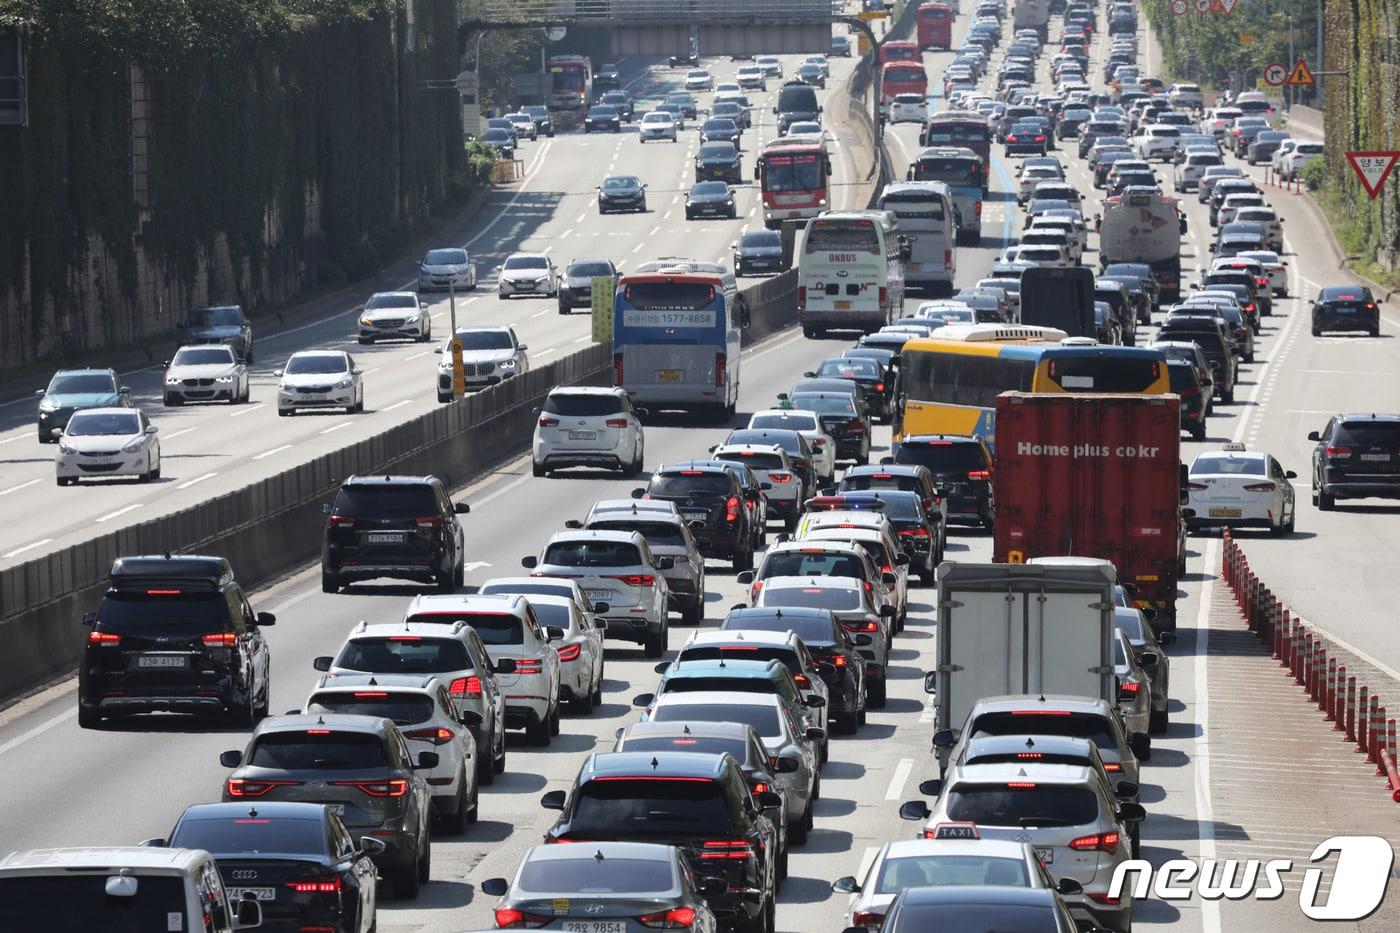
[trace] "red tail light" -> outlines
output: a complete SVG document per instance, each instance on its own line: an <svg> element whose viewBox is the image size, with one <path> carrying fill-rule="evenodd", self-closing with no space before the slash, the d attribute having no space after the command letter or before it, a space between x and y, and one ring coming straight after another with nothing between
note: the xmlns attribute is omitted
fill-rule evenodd
<svg viewBox="0 0 1400 933"><path fill-rule="evenodd" d="M1353 452L1352 448L1346 447L1330 446L1326 448L1326 456L1340 458L1344 459L1351 457Z"/></svg>
<svg viewBox="0 0 1400 933"><path fill-rule="evenodd" d="M538 422L539 426L544 427L559 426L559 419L546 415L542 415Z"/></svg>
<svg viewBox="0 0 1400 933"><path fill-rule="evenodd" d="M990 471L986 470L978 470L976 471L970 471L966 474L968 479L977 480L986 480L990 479Z"/></svg>
<svg viewBox="0 0 1400 933"><path fill-rule="evenodd" d="M544 663L542 659L534 658L522 658L516 660L516 664L515 673L531 675L542 673Z"/></svg>
<svg viewBox="0 0 1400 933"><path fill-rule="evenodd" d="M702 844L701 860L741 860L753 857L754 853L751 844L744 840L727 840L723 841L707 841Z"/></svg>
<svg viewBox="0 0 1400 933"><path fill-rule="evenodd" d="M605 422L605 426L611 428L627 428L630 422L624 418L620 419L607 419Z"/></svg>
<svg viewBox="0 0 1400 933"><path fill-rule="evenodd" d="M653 586L655 582L655 576L650 574L633 574L631 575L610 576L604 578L618 580L629 586L639 587L646 586Z"/></svg>
<svg viewBox="0 0 1400 933"><path fill-rule="evenodd" d="M885 392L885 384L882 382L878 382L875 387L876 392Z"/></svg>
<svg viewBox="0 0 1400 933"><path fill-rule="evenodd" d="M805 309L807 293L806 285L799 285L797 292L797 297L796 301L797 309L801 310Z"/></svg>
<svg viewBox="0 0 1400 933"><path fill-rule="evenodd" d="M688 929L694 924L697 912L693 907L683 906L637 917L638 922L647 927L667 929Z"/></svg>
<svg viewBox="0 0 1400 933"><path fill-rule="evenodd" d="M373 782L358 782L354 781L332 782L335 786L349 786L356 787L369 796L374 797L385 797L396 798L405 796L407 792L408 781L404 779L391 779L387 781Z"/></svg>
<svg viewBox="0 0 1400 933"><path fill-rule="evenodd" d="M1018 137L1014 135L1008 135L1007 140L1009 142L1013 142L1018 141Z"/></svg>
<svg viewBox="0 0 1400 933"><path fill-rule="evenodd" d="M407 738L428 741L435 745L440 745L448 743L455 737L455 733L444 727L430 727L406 731L404 734Z"/></svg>
<svg viewBox="0 0 1400 933"><path fill-rule="evenodd" d="M1016 754L1017 760L1039 760L1043 759L1043 753L1035 752L1021 752Z"/></svg>
<svg viewBox="0 0 1400 933"><path fill-rule="evenodd" d="M226 788L229 798L246 798L261 797L276 787L283 786L300 785L301 781L281 780L273 780L259 781L230 778L226 783Z"/></svg>
<svg viewBox="0 0 1400 933"><path fill-rule="evenodd" d="M794 677L794 681L797 686L804 688L810 686L810 679L804 674L796 674Z"/></svg>
<svg viewBox="0 0 1400 933"><path fill-rule="evenodd" d="M481 679L475 675L463 678L457 678L451 681L449 692L453 698L480 698L482 691Z"/></svg>
<svg viewBox="0 0 1400 933"><path fill-rule="evenodd" d="M852 918L852 924L856 926L877 927L881 927L886 916L882 913L864 911L858 911L853 913ZM933 830L925 830L925 838L934 838Z"/></svg>
<svg viewBox="0 0 1400 933"><path fill-rule="evenodd" d="M1037 135L1034 141L1041 142L1045 141L1045 135Z"/></svg>
<svg viewBox="0 0 1400 933"><path fill-rule="evenodd" d="M1096 902L1114 906L1118 905L1120 902L1118 898L1113 898L1104 893L1089 893L1088 897Z"/></svg>
<svg viewBox="0 0 1400 933"><path fill-rule="evenodd" d="M353 527L357 521L353 517L338 515L330 515L327 521L328 527Z"/></svg>
<svg viewBox="0 0 1400 933"><path fill-rule="evenodd" d="M878 293L878 302L881 309L887 308L889 303L888 287L880 286Z"/></svg>
<svg viewBox="0 0 1400 933"><path fill-rule="evenodd" d="M298 893L338 893L342 887L339 877L326 880L316 881L287 882L286 886Z"/></svg>
<svg viewBox="0 0 1400 933"><path fill-rule="evenodd" d="M715 387L722 387L725 383L727 360L726 354L721 353L717 353L715 361Z"/></svg>
<svg viewBox="0 0 1400 933"><path fill-rule="evenodd" d="M617 386L623 386L624 369L623 354L614 354L613 362L614 368L614 384Z"/></svg>
<svg viewBox="0 0 1400 933"><path fill-rule="evenodd" d="M901 537L927 538L931 536L926 528L918 527L919 528L906 529L899 531L898 534Z"/></svg>
<svg viewBox="0 0 1400 933"><path fill-rule="evenodd" d="M440 528L445 523L441 515L434 515L432 516L426 516L418 517L415 521L418 528Z"/></svg>
<svg viewBox="0 0 1400 933"><path fill-rule="evenodd" d="M751 787L752 793L756 795L771 790L770 785L764 782L757 782Z"/></svg>
<svg viewBox="0 0 1400 933"><path fill-rule="evenodd" d="M116 634L93 631L88 633L87 642L88 646L118 646L121 642L121 636Z"/></svg>
<svg viewBox="0 0 1400 933"><path fill-rule="evenodd" d="M1120 694L1127 694L1136 697L1140 691L1141 685L1134 681L1126 681L1120 684L1119 689Z"/></svg>
<svg viewBox="0 0 1400 933"><path fill-rule="evenodd" d="M771 482L783 484L790 483L793 479L793 474L786 472L769 472L768 477Z"/></svg>
<svg viewBox="0 0 1400 933"><path fill-rule="evenodd" d="M238 643L238 635L235 633L215 633L203 635L201 640L204 645L214 647L235 647Z"/></svg>
<svg viewBox="0 0 1400 933"><path fill-rule="evenodd" d="M558 657L561 662L571 662L579 659L581 655L581 643L575 643L558 649Z"/></svg>
<svg viewBox="0 0 1400 933"><path fill-rule="evenodd" d="M1112 854L1116 852L1120 839L1120 834L1116 832L1107 832L1094 834L1077 838L1070 842L1070 848L1079 851L1091 851L1095 850L1102 851Z"/></svg>
<svg viewBox="0 0 1400 933"><path fill-rule="evenodd" d="M726 521L737 521L739 517L739 511L741 506L740 499L735 496L730 496L726 503Z"/></svg>
<svg viewBox="0 0 1400 933"><path fill-rule="evenodd" d="M761 592L764 585L763 581L757 581L752 584L751 591L751 601L756 602Z"/></svg>
<svg viewBox="0 0 1400 933"><path fill-rule="evenodd" d="M863 623L847 622L842 623L843 627L848 631L853 632L858 632L873 633L879 630L877 622L871 621L867 621Z"/></svg>
<svg viewBox="0 0 1400 933"><path fill-rule="evenodd" d="M1275 484L1271 482L1255 483L1247 484L1243 487L1245 491L1257 492L1273 492L1275 489Z"/></svg>
<svg viewBox="0 0 1400 933"><path fill-rule="evenodd" d="M1197 491L1205 491L1208 487L1206 484L1193 482L1188 482L1187 485L1188 490Z"/></svg>
<svg viewBox="0 0 1400 933"><path fill-rule="evenodd" d="M1114 762L1105 762L1103 766L1106 773L1121 773L1122 767L1120 763Z"/></svg>
<svg viewBox="0 0 1400 933"><path fill-rule="evenodd" d="M514 908L503 908L495 908L495 921L497 928L538 928L551 921L554 917L526 913Z"/></svg>
<svg viewBox="0 0 1400 933"><path fill-rule="evenodd" d="M847 666L847 660L845 656L837 654L833 656L831 660L834 667L839 668L843 668Z"/></svg>

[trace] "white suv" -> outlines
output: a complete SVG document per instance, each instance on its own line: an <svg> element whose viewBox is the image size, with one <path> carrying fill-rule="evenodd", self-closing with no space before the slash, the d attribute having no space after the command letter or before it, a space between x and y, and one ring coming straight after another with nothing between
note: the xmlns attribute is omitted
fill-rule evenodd
<svg viewBox="0 0 1400 933"><path fill-rule="evenodd" d="M1155 158L1170 162L1174 156L1176 147L1181 135L1181 130L1174 126L1153 124L1142 127L1132 140L1132 144L1135 150L1143 160L1150 161Z"/></svg>
<svg viewBox="0 0 1400 933"><path fill-rule="evenodd" d="M635 408L624 390L616 387L556 387L550 391L542 407L533 411L537 419L532 445L532 463L534 476L547 477L551 471L564 467L589 466L621 470L625 476L634 477L642 471L644 459L644 434L640 418L646 411Z"/></svg>
<svg viewBox="0 0 1400 933"><path fill-rule="evenodd" d="M479 796L475 738L469 724L473 718L479 726L480 717L470 710L462 710L449 695L446 683L435 675L410 675L375 674L327 675L320 678L306 702L306 713L337 713L390 718L400 729L416 760L418 751L432 751L438 755L439 765L423 774L431 788L433 811L448 832L457 836L465 832L468 825L477 821Z"/></svg>
<svg viewBox="0 0 1400 933"><path fill-rule="evenodd" d="M795 529L802 510L802 480L794 471L788 454L782 447L747 444L723 444L712 449L712 459L743 464L749 468L760 482L769 485L764 491L768 517L780 517L788 533Z"/></svg>
<svg viewBox="0 0 1400 933"><path fill-rule="evenodd" d="M608 636L642 644L647 658L660 658L665 651L668 632L669 589L662 571L673 566L672 558L653 556L643 536L636 531L568 530L553 535L539 557L531 556L522 559L522 565L538 576L572 578L578 581L590 602L608 604L603 614Z"/></svg>
<svg viewBox="0 0 1400 933"><path fill-rule="evenodd" d="M475 631L496 666L511 661L511 670L502 670L497 676L505 698L505 723L508 728L523 728L532 744L547 747L552 736L559 733L560 661L527 598L519 595L472 595L437 594L416 596L405 612L405 625L421 626L434 623L463 624Z"/></svg>
<svg viewBox="0 0 1400 933"><path fill-rule="evenodd" d="M1207 168L1225 165L1217 151L1201 150L1188 150L1183 161L1177 164L1175 169L1174 186L1177 191L1188 191L1198 188L1202 177Z"/></svg>
<svg viewBox="0 0 1400 933"><path fill-rule="evenodd" d="M528 345L521 344L511 325L482 325L458 328L455 337L461 344L464 385L467 390L483 389L527 372L529 368ZM449 402L453 399L451 338L436 352L440 357L436 380L437 398L439 402Z"/></svg>

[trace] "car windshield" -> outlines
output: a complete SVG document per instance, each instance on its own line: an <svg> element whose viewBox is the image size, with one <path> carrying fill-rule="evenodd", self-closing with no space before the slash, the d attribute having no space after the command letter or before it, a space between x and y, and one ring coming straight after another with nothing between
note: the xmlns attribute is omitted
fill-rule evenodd
<svg viewBox="0 0 1400 933"><path fill-rule="evenodd" d="M761 429L778 428L797 431L812 431L818 428L815 417L808 415L800 415L789 413L760 413L752 416L749 425L749 429Z"/></svg>
<svg viewBox="0 0 1400 933"><path fill-rule="evenodd" d="M510 141L511 137L508 130L497 128L490 128L483 135L483 140L490 143L500 143Z"/></svg>
<svg viewBox="0 0 1400 933"><path fill-rule="evenodd" d="M699 151L699 158L731 158L735 156L735 149L729 143L714 143L702 146ZM699 191L703 188L707 191L714 192L721 192L726 189L724 183L714 182L707 182L696 185L694 190ZM720 128L711 126L707 129L716 129Z"/></svg>
<svg viewBox="0 0 1400 933"><path fill-rule="evenodd" d="M584 261L570 264L567 268L566 277L582 277L586 278L601 277L613 277L613 271L605 261Z"/></svg>
<svg viewBox="0 0 1400 933"><path fill-rule="evenodd" d="M727 495L732 491L733 482L727 473L716 471L685 470L675 473L661 473L654 476L648 487L648 495L670 497L707 496L720 496Z"/></svg>
<svg viewBox="0 0 1400 933"><path fill-rule="evenodd" d="M785 587L770 587L763 588L761 596L763 607L787 607L820 608L835 611L848 611L860 609L862 604L859 593L855 588L834 586L806 587L789 586Z"/></svg>
<svg viewBox="0 0 1400 933"><path fill-rule="evenodd" d="M266 853L321 856L327 852L327 830L320 819L261 817L254 819L242 818L182 820L168 842L171 848L206 850L216 857L229 856L244 857Z"/></svg>
<svg viewBox="0 0 1400 933"><path fill-rule="evenodd" d="M708 780L674 780L639 778L610 778L605 781L587 781L574 794L572 815L568 823L569 831L585 838L605 838L623 833L629 838L644 835L665 839L718 834L727 838L732 826L723 784Z"/></svg>
<svg viewBox="0 0 1400 933"><path fill-rule="evenodd" d="M424 694L387 692L381 689L368 689L354 692L344 691L318 693L313 695L307 704L307 712L339 713L387 718L402 726L423 722L433 717L434 705L432 698Z"/></svg>
<svg viewBox="0 0 1400 933"><path fill-rule="evenodd" d="M298 354L289 358L285 370L286 374L331 374L345 372L349 366L347 357L340 354Z"/></svg>
<svg viewBox="0 0 1400 933"><path fill-rule="evenodd" d="M371 297L365 306L366 309L403 308L418 308L418 297L414 294L379 294Z"/></svg>
<svg viewBox="0 0 1400 933"><path fill-rule="evenodd" d="M499 330L458 330L457 337L461 342L463 350L512 349L513 345L510 332Z"/></svg>
<svg viewBox="0 0 1400 933"><path fill-rule="evenodd" d="M612 393L589 394L553 393L546 398L543 410L548 413L573 417L595 417L605 415L619 414L623 412L622 400Z"/></svg>
<svg viewBox="0 0 1400 933"><path fill-rule="evenodd" d="M591 108L588 112L588 116L592 118L611 118L617 116L617 111L613 106L601 105Z"/></svg>
<svg viewBox="0 0 1400 933"><path fill-rule="evenodd" d="M552 896L567 894L590 897L612 894L641 897L669 892L678 886L670 861L658 859L638 859L609 857L605 859L585 858L553 859L526 859L513 886L515 891L530 891Z"/></svg>
<svg viewBox="0 0 1400 933"><path fill-rule="evenodd" d="M52 395L83 394L115 394L117 389L110 375L100 373L92 374L66 375L61 374L54 377L47 389L47 394Z"/></svg>
<svg viewBox="0 0 1400 933"><path fill-rule="evenodd" d="M630 520L595 521L589 524L589 530L637 531L653 547L662 546L685 547L686 541L680 526L670 522L651 522L628 519Z"/></svg>
<svg viewBox="0 0 1400 933"><path fill-rule="evenodd" d="M753 248L758 247L781 248L781 237L777 232L771 231L746 232L740 239L741 247Z"/></svg>
<svg viewBox="0 0 1400 933"><path fill-rule="evenodd" d="M464 644L455 638L430 638L413 635L398 635L390 637L375 636L353 639L345 644L335 662L335 666L343 669L368 673L403 674L447 673L472 668L472 662Z"/></svg>
<svg viewBox="0 0 1400 933"><path fill-rule="evenodd" d="M1002 887L1029 887L1031 882L1024 860L977 855L930 855L883 859L874 887L864 888L869 893L879 895L897 894L906 888L953 885L988 885Z"/></svg>
<svg viewBox="0 0 1400 933"><path fill-rule="evenodd" d="M541 562L548 565L570 567L628 567L640 565L642 561L637 546L631 543L589 539L585 540L558 542L548 545Z"/></svg>
<svg viewBox="0 0 1400 933"><path fill-rule="evenodd" d="M225 347L199 347L180 349L172 361L172 366L223 365L232 365L235 361L232 351Z"/></svg>
<svg viewBox="0 0 1400 933"><path fill-rule="evenodd" d="M546 257L534 255L512 255L505 260L504 268L508 270L531 269L539 269L543 270L548 268L548 261Z"/></svg>
<svg viewBox="0 0 1400 933"><path fill-rule="evenodd" d="M640 182L635 176L612 176L604 180L602 187L606 190L631 189L640 187Z"/></svg>
<svg viewBox="0 0 1400 933"><path fill-rule="evenodd" d="M710 197L727 195L728 190L727 186L724 182L712 181L708 181L695 184L691 190L691 197L709 196Z"/></svg>
<svg viewBox="0 0 1400 933"><path fill-rule="evenodd" d="M778 711L774 705L737 703L728 704L688 703L673 704L662 702L656 706L651 716L652 721L665 722L687 721L716 722L735 722L752 726L760 736L777 736L782 734Z"/></svg>
<svg viewBox="0 0 1400 933"><path fill-rule="evenodd" d="M189 320L190 325L196 327L209 327L240 326L242 322L241 315L237 307L215 307L192 311Z"/></svg>
<svg viewBox="0 0 1400 933"><path fill-rule="evenodd" d="M365 770L386 769L388 765L383 744L376 734L328 730L300 730L268 733L257 737L245 762L248 766L288 771L313 770Z"/></svg>
<svg viewBox="0 0 1400 933"><path fill-rule="evenodd" d="M1227 455L1200 455L1192 464L1190 474L1229 475L1262 475L1266 472L1263 458L1255 457L1244 458Z"/></svg>
<svg viewBox="0 0 1400 933"><path fill-rule="evenodd" d="M74 415L67 425L66 432L69 436L135 435L141 432L139 416L133 413L81 413Z"/></svg>
<svg viewBox="0 0 1400 933"><path fill-rule="evenodd" d="M644 123L659 123L670 124L672 121L670 114L663 111L654 111L646 114L641 121Z"/></svg>
<svg viewBox="0 0 1400 933"><path fill-rule="evenodd" d="M429 251L425 256L423 261L424 265L459 265L467 263L468 259L466 251L461 249L439 249Z"/></svg>
<svg viewBox="0 0 1400 933"><path fill-rule="evenodd" d="M1038 826L1078 826L1094 822L1098 817L1098 800L1092 791L1081 787L1041 784L1028 780L999 784L956 784L948 790L947 815L952 820L973 822L990 826L1018 826L1026 828Z"/></svg>
<svg viewBox="0 0 1400 933"><path fill-rule="evenodd" d="M732 131L736 129L734 121L729 118L715 118L704 121L703 129L707 131Z"/></svg>

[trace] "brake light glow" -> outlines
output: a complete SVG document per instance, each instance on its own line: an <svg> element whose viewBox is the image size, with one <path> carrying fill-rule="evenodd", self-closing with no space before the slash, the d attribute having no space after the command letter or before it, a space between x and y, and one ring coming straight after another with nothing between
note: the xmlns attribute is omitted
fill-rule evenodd
<svg viewBox="0 0 1400 933"><path fill-rule="evenodd" d="M514 908L499 907L495 909L495 921L497 928L539 928L554 918L549 916L526 913Z"/></svg>
<svg viewBox="0 0 1400 933"><path fill-rule="evenodd" d="M986 470L976 470L967 472L967 478L974 480L986 480L990 479L990 471Z"/></svg>
<svg viewBox="0 0 1400 933"><path fill-rule="evenodd" d="M807 290L805 285L799 285L797 292L797 297L796 301L797 307L800 310L804 309L806 304L806 297Z"/></svg>
<svg viewBox="0 0 1400 933"><path fill-rule="evenodd" d="M558 657L561 662L570 662L580 659L581 653L582 643L575 643L558 649Z"/></svg>
<svg viewBox="0 0 1400 933"><path fill-rule="evenodd" d="M1015 756L1020 760L1039 760L1043 758L1043 753L1035 752L1020 752Z"/></svg>
<svg viewBox="0 0 1400 933"><path fill-rule="evenodd" d="M444 727L430 727L407 731L403 734L408 738L431 742L434 746L445 744L455 738L455 733Z"/></svg>
<svg viewBox="0 0 1400 933"><path fill-rule="evenodd" d="M1330 446L1326 448L1326 455L1330 457L1343 458L1349 458L1353 453L1352 448L1335 446Z"/></svg>
<svg viewBox="0 0 1400 933"><path fill-rule="evenodd" d="M481 681L476 675L463 678L456 678L450 683L449 694L455 698L480 698L482 690Z"/></svg>
<svg viewBox="0 0 1400 933"><path fill-rule="evenodd" d="M306 882L287 882L286 886L298 893L338 893L342 887L339 877L327 880Z"/></svg>
<svg viewBox="0 0 1400 933"><path fill-rule="evenodd" d="M1009 789L1035 789L1038 785L1034 782L1008 782L1006 786Z"/></svg>
<svg viewBox="0 0 1400 933"><path fill-rule="evenodd" d="M1129 694L1136 697L1140 691L1141 685L1134 681L1126 681L1121 683L1119 688L1121 693Z"/></svg>
<svg viewBox="0 0 1400 933"><path fill-rule="evenodd" d="M837 654L832 657L832 663L835 668L843 668L847 666L847 658L843 655Z"/></svg>
<svg viewBox="0 0 1400 933"><path fill-rule="evenodd" d="M907 537L926 538L930 537L929 532L922 527L900 530L897 534L901 537Z"/></svg>
<svg viewBox="0 0 1400 933"><path fill-rule="evenodd" d="M557 418L551 417L547 415L543 415L539 418L538 425L542 427L547 427L558 426L560 422Z"/></svg>
<svg viewBox="0 0 1400 933"><path fill-rule="evenodd" d="M704 471L694 470L682 470L679 475L686 476L700 476L704 475Z"/></svg>
<svg viewBox="0 0 1400 933"><path fill-rule="evenodd" d="M358 691L353 694L355 698L387 698L388 694L387 692Z"/></svg>
<svg viewBox="0 0 1400 933"><path fill-rule="evenodd" d="M733 522L738 520L741 505L739 497L735 496L730 496L726 502L726 521Z"/></svg>
<svg viewBox="0 0 1400 933"><path fill-rule="evenodd" d="M648 927L667 929L688 929L694 924L696 917L696 909L689 906L683 906L637 917L638 922Z"/></svg>
<svg viewBox="0 0 1400 933"><path fill-rule="evenodd" d="M877 622L872 621L868 621L861 623L842 623L843 627L848 631L853 632L858 632L873 633L879 630Z"/></svg>
<svg viewBox="0 0 1400 933"><path fill-rule="evenodd" d="M1116 832L1108 832L1094 834L1077 838L1070 842L1070 848L1079 851L1092 851L1097 850L1112 853L1116 852L1120 839L1120 834Z"/></svg>
<svg viewBox="0 0 1400 933"><path fill-rule="evenodd" d="M604 422L606 427L615 428L624 428L628 427L629 423L628 419L624 418L617 419L608 419Z"/></svg>
<svg viewBox="0 0 1400 933"><path fill-rule="evenodd" d="M752 793L757 794L771 790L770 785L764 782L756 782L752 788Z"/></svg>
<svg viewBox="0 0 1400 933"><path fill-rule="evenodd" d="M265 780L259 781L233 778L229 778L226 783L227 795L232 798L244 798L261 797L277 787L298 785L303 782L288 780Z"/></svg>
<svg viewBox="0 0 1400 933"><path fill-rule="evenodd" d="M147 589L146 595L154 596L157 595L181 595L182 591L179 589Z"/></svg>
<svg viewBox="0 0 1400 933"><path fill-rule="evenodd" d="M1249 483L1243 487L1245 491L1258 492L1273 492L1275 489L1275 484L1272 482Z"/></svg>
<svg viewBox="0 0 1400 933"><path fill-rule="evenodd" d="M796 674L794 677L794 681L797 686L804 688L810 686L811 680L804 674Z"/></svg>
<svg viewBox="0 0 1400 933"><path fill-rule="evenodd" d="M335 786L351 786L356 787L369 796L396 798L405 796L407 792L408 781L404 779L391 779L387 781L373 782L358 782L354 781L332 782Z"/></svg>
<svg viewBox="0 0 1400 933"><path fill-rule="evenodd" d="M235 633L214 633L202 636L201 640L204 645L214 647L233 647L237 645L239 636Z"/></svg>
<svg viewBox="0 0 1400 933"><path fill-rule="evenodd" d="M617 387L623 385L624 366L622 354L614 354L613 362L614 370L614 383Z"/></svg>
<svg viewBox="0 0 1400 933"><path fill-rule="evenodd" d="M88 646L118 646L121 642L121 636L116 634L93 631L88 633L87 642Z"/></svg>
<svg viewBox="0 0 1400 933"><path fill-rule="evenodd" d="M515 673L531 675L542 673L544 663L542 659L536 658L522 658L516 660L516 666Z"/></svg>
<svg viewBox="0 0 1400 933"><path fill-rule="evenodd" d="M1088 893L1088 897L1096 902L1115 906L1119 904L1119 899L1110 897L1105 893Z"/></svg>
<svg viewBox="0 0 1400 933"><path fill-rule="evenodd" d="M329 527L351 527L355 525L356 521L353 517L338 515L330 515L327 522Z"/></svg>
<svg viewBox="0 0 1400 933"><path fill-rule="evenodd" d="M390 636L388 640L392 642L422 642L422 636L401 636Z"/></svg>
<svg viewBox="0 0 1400 933"><path fill-rule="evenodd" d="M655 584L655 576L650 574L631 574L633 575L610 576L604 578L618 580L629 586L637 587L652 586Z"/></svg>
<svg viewBox="0 0 1400 933"><path fill-rule="evenodd" d="M791 482L793 479L793 474L786 472L770 472L768 475L769 481L784 484Z"/></svg>
<svg viewBox="0 0 1400 933"><path fill-rule="evenodd" d="M717 353L715 361L715 387L721 387L725 384L727 361L727 356L723 353Z"/></svg>
<svg viewBox="0 0 1400 933"><path fill-rule="evenodd" d="M745 840L727 840L723 841L707 841L702 844L701 860L741 860L750 858L754 855L752 846Z"/></svg>
<svg viewBox="0 0 1400 933"><path fill-rule="evenodd" d="M857 911L852 914L852 924L856 926L877 927L882 926L886 914L867 911ZM925 838L933 838L933 830L925 830Z"/></svg>
<svg viewBox="0 0 1400 933"><path fill-rule="evenodd" d="M442 516L438 515L424 516L416 518L415 522L418 528L429 528L440 527L444 524Z"/></svg>
<svg viewBox="0 0 1400 933"><path fill-rule="evenodd" d="M1103 766L1106 773L1121 773L1122 767L1120 763L1114 762L1105 762Z"/></svg>

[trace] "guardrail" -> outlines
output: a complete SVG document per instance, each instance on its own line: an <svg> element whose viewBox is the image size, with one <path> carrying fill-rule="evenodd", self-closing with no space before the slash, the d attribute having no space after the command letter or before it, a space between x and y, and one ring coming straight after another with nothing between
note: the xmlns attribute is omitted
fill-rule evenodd
<svg viewBox="0 0 1400 933"><path fill-rule="evenodd" d="M1279 599L1251 568L1246 556L1227 528L1221 560L1221 576L1230 589L1248 627L1269 645L1272 654L1291 674L1294 682L1319 707L1327 721L1365 756L1365 761L1376 765L1376 775L1385 777L1392 801L1400 803L1400 770L1397 766L1397 721L1388 717L1378 691L1368 684L1359 684L1326 637Z"/></svg>

